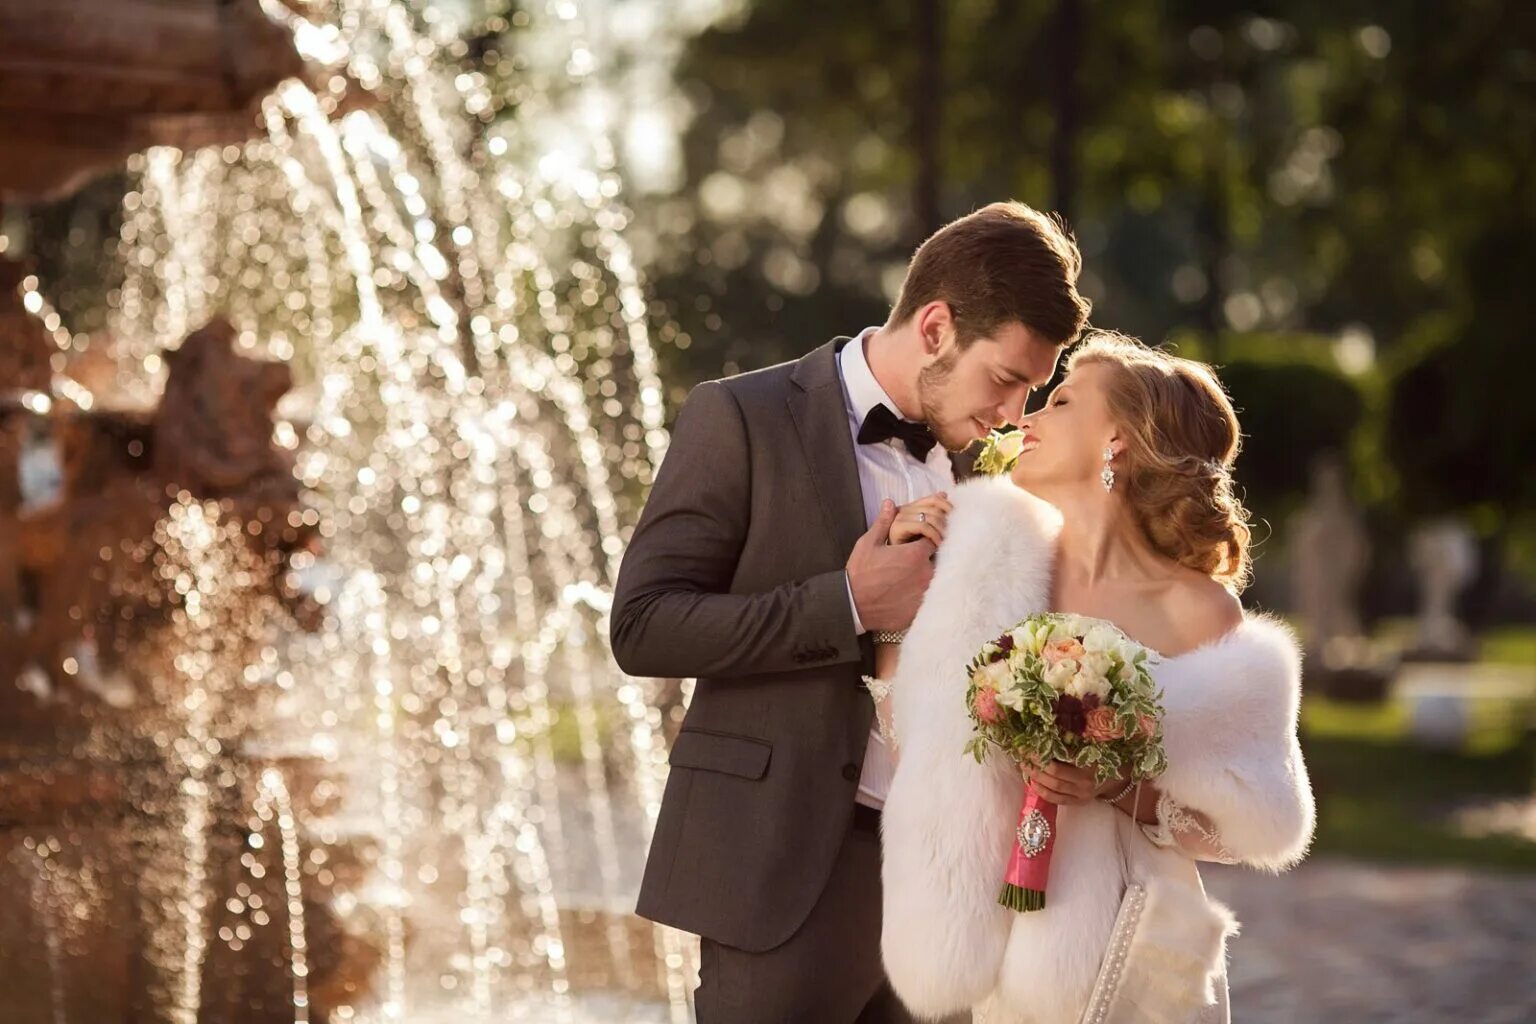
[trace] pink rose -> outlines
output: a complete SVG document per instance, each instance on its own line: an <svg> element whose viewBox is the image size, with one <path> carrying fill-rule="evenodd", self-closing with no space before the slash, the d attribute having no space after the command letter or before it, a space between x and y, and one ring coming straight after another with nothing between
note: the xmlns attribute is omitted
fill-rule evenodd
<svg viewBox="0 0 1536 1024"><path fill-rule="evenodd" d="M1089 710L1086 715L1086 722L1083 733L1084 738L1091 742L1102 743L1121 738L1123 734L1119 721L1114 711L1108 706L1100 705Z"/></svg>
<svg viewBox="0 0 1536 1024"><path fill-rule="evenodd" d="M1140 730L1144 736L1149 737L1154 736L1157 730L1157 722L1154 717L1147 715L1140 715L1138 718L1138 725Z"/></svg>
<svg viewBox="0 0 1536 1024"><path fill-rule="evenodd" d="M1046 644L1041 654L1043 660L1049 666L1067 659L1080 660L1086 652L1080 641L1073 637L1064 637L1053 640Z"/></svg>
<svg viewBox="0 0 1536 1024"><path fill-rule="evenodd" d="M994 724L1002 719L1003 713L997 702L995 690L985 687L978 687L973 700L973 707L978 719L989 725Z"/></svg>

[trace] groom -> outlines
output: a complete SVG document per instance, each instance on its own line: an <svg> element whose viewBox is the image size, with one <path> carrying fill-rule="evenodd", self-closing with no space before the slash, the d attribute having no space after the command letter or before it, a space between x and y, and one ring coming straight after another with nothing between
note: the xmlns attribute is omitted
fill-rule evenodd
<svg viewBox="0 0 1536 1024"><path fill-rule="evenodd" d="M1057 221L1019 203L996 203L943 227L917 250L888 323L823 345L797 361L697 386L678 415L671 444L623 562L612 609L611 642L617 661L628 675L698 678L689 712L670 754L671 770L636 908L646 918L702 935L697 1017L700 1024L844 1024L912 1021L892 992L882 970L879 814L894 764L873 728L873 705L860 679L873 668L873 634L905 631L931 578L933 546L925 539L893 547L884 544L898 507L953 484L952 457L1001 423L1021 420L1030 389L1047 384L1062 350L1081 330L1089 305L1076 291L1081 256Z"/></svg>

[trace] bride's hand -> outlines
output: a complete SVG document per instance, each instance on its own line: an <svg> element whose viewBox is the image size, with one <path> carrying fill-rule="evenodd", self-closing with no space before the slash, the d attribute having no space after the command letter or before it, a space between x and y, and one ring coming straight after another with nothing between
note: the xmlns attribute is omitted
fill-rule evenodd
<svg viewBox="0 0 1536 1024"><path fill-rule="evenodd" d="M1026 782L1032 782L1043 797L1053 803L1067 806L1091 803L1101 790L1117 787L1122 783L1112 780L1101 787L1096 783L1094 773L1088 769L1080 768L1064 761L1056 760L1040 769L1027 764L1019 766Z"/></svg>
<svg viewBox="0 0 1536 1024"><path fill-rule="evenodd" d="M926 537L936 546L940 545L943 539L947 516L953 507L943 491L914 501L900 507L889 534L889 543L894 545Z"/></svg>

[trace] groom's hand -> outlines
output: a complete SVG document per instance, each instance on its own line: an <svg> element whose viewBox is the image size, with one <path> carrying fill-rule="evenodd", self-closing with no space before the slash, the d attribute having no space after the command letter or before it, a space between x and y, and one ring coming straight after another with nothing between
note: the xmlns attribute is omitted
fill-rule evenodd
<svg viewBox="0 0 1536 1024"><path fill-rule="evenodd" d="M846 565L850 587L859 618L866 630L905 630L910 624L933 576L932 556L937 547L926 538L899 545L887 544L897 511L893 502L886 500L873 524L855 545Z"/></svg>

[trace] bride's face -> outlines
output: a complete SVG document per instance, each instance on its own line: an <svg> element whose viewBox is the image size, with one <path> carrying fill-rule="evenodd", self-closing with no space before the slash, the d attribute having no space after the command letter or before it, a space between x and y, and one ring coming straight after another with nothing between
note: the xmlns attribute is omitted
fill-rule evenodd
<svg viewBox="0 0 1536 1024"><path fill-rule="evenodd" d="M1103 454L1106 446L1120 448L1108 405L1106 382L1114 367L1103 363L1085 362L1074 368L1051 394L1044 409L1020 422L1024 445L1012 471L1013 482L1047 500L1089 486L1102 487Z"/></svg>

